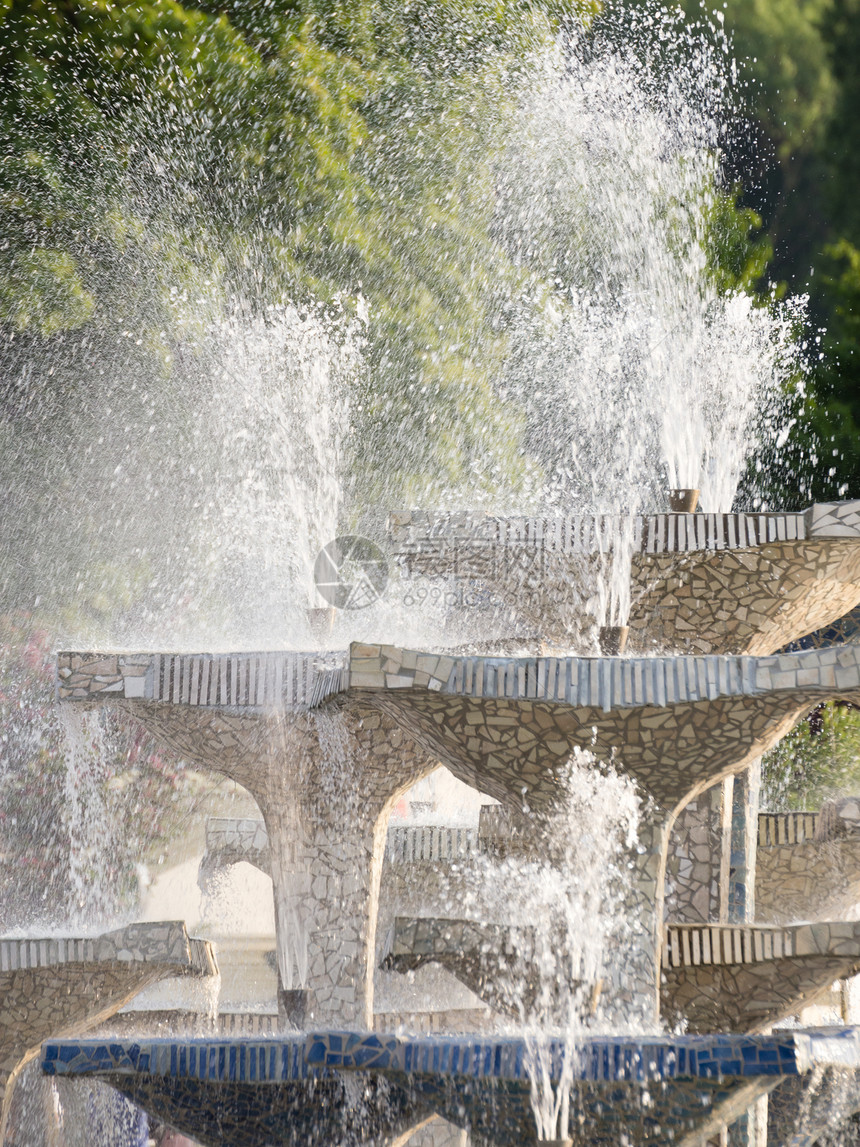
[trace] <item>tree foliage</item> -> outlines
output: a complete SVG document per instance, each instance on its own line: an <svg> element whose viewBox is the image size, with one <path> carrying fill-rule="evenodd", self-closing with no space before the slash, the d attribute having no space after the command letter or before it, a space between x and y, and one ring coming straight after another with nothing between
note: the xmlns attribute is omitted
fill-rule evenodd
<svg viewBox="0 0 860 1147"><path fill-rule="evenodd" d="M790 809L817 811L826 800L846 794L856 794L860 786L860 714L856 709L837 704L826 705L815 713L816 721L802 721L774 748L763 759L763 781L762 806L775 811Z"/></svg>

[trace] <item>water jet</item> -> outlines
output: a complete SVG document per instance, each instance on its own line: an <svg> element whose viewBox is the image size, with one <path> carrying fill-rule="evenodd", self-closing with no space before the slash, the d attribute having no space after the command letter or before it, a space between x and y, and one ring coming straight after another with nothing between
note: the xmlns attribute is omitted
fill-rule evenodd
<svg viewBox="0 0 860 1147"><path fill-rule="evenodd" d="M781 388L798 374L797 309L761 306L714 283L703 223L718 205L720 121L708 104L725 85L707 46L662 90L627 42L617 49L598 24L511 70L511 113L486 126L487 172L456 150L478 209L458 190L391 231L389 250L411 268L391 296L421 298L421 325L386 301L330 293L327 307L233 303L224 316L202 288L164 340L180 361L187 419L178 429L149 411L149 387L123 374L118 416L95 383L65 463L49 450L49 492L78 531L95 584L106 551L128 581L128 605L56 655L56 699L66 712L109 713L203 773L225 776L252 796L259 814L211 819L196 875L202 884L247 861L273 879L277 1015L218 1017L204 1032L180 1009L160 1008L164 1031L134 1005L112 1032L41 1031L43 1071L75 1088L97 1080L204 1143L382 1145L442 1117L482 1142L605 1143L703 1142L781 1087L789 1110L814 1076L860 1068L857 1029L763 1031L860 966L860 934L851 921L795 918L810 902L780 876L799 861L835 912L860 867L848 806L819 813L828 840L793 840L789 855L748 845L758 810L753 763L823 699L860 700L860 645L835 642L792 648L860 603L860 502L814 503L801 512L733 510L739 480L760 437L775 437L787 420ZM393 829L392 811L442 765L486 804L474 817ZM388 196L418 210L416 195L371 129L347 158ZM378 984L415 975L415 1008L379 1003ZM383 537L382 513L391 554L351 549L359 527ZM345 217L340 265L363 267ZM457 237L440 267L427 243L452 228ZM124 417L145 392L146 421ZM176 521L137 507L169 503ZM446 306L426 303L438 278ZM442 999L456 977L461 1007ZM477 249L492 248L483 282ZM412 801L413 822L434 811ZM397 110L413 115L403 84ZM852 879L835 879L837 853Z"/></svg>

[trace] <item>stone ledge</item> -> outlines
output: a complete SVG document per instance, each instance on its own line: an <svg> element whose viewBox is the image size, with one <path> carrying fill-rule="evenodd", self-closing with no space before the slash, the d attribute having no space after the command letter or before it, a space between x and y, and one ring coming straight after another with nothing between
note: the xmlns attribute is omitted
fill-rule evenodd
<svg viewBox="0 0 860 1147"><path fill-rule="evenodd" d="M780 959L820 956L833 956L860 961L860 922L817 922L819 923L779 927L757 925L687 924L671 924L667 926L662 951L662 965L663 969L696 966L719 966L760 963Z"/></svg>
<svg viewBox="0 0 860 1147"><path fill-rule="evenodd" d="M351 689L398 691L418 688L451 696L547 701L605 710L672 704L784 691L803 691L813 697L860 692L860 646L850 645L765 656L577 657L457 657L384 646L353 645L347 656L312 654L267 654L272 672L260 678L240 670L258 655L149 655L151 671L141 699L197 707L264 710L268 707L304 709L319 706L326 698ZM125 697L121 655L59 653L58 658L58 699L89 702ZM90 673L93 664L103 668L112 656L117 664L117 673ZM61 676L73 658L81 662L72 678ZM214 694L208 684L217 683Z"/></svg>
<svg viewBox="0 0 860 1147"><path fill-rule="evenodd" d="M252 1147L274 1138L321 1145L343 1139L348 1111L354 1110L356 1087L362 1087L361 1130L382 1142L380 1119L387 1122L387 1141L414 1120L415 1105L470 1124L473 1134L504 1147L519 1147L537 1140L530 1098L534 1048L523 1039L490 1037L416 1037L331 1031L264 1040L237 1040L49 1041L43 1048L43 1069L49 1074L104 1079L143 1106L168 1115L169 1122L192 1135L198 1127L206 1140ZM665 1144L665 1126L670 1123L682 1143L700 1142L722 1123L729 1122L783 1079L802 1076L818 1065L855 1064L860 1058L857 1032L779 1032L772 1036L586 1037L578 1044L571 1069L570 1120L585 1141L614 1142L632 1126L640 1130L642 1144ZM554 1083L560 1079L567 1051L561 1043L549 1041L542 1050L548 1076ZM643 1091L647 1091L648 1120L642 1122ZM405 1126L392 1128L391 1119L401 1112Z"/></svg>
<svg viewBox="0 0 860 1147"><path fill-rule="evenodd" d="M3 938L0 942L0 1137L2 1141L14 1086L25 1064L37 1054L40 1042L49 1036L91 1027L106 1020L144 989L160 979L184 975L206 976L218 973L212 946L206 941L189 939L182 923L136 923L119 930L94 937Z"/></svg>
<svg viewBox="0 0 860 1147"><path fill-rule="evenodd" d="M349 687L395 692L420 688L450 696L549 702L610 710L648 706L665 707L674 704L782 692L808 692L811 698L860 691L860 645L765 656L577 657L532 657L528 658L460 657L363 645L358 656L355 645L351 649Z"/></svg>
<svg viewBox="0 0 860 1147"><path fill-rule="evenodd" d="M112 932L93 937L0 938L0 973L9 973L41 970L64 965L113 962L130 963L164 964L176 969L172 974L214 975L218 971L211 942L188 937L182 922L160 923L137 923Z"/></svg>
<svg viewBox="0 0 860 1147"><path fill-rule="evenodd" d="M818 817L818 813L803 811L779 812L777 813L767 812L758 814L758 846L762 848L796 844L815 840Z"/></svg>
<svg viewBox="0 0 860 1147"><path fill-rule="evenodd" d="M609 552L624 523L629 523L632 549L649 553L687 553L704 550L747 549L775 542L844 537L860 539L860 500L847 502L814 504L801 513L668 513L630 516L598 514L536 517L502 517L469 512L400 511L389 514L388 533L396 554L406 565L433 564L432 557L450 560L459 546L466 548L517 547L567 555Z"/></svg>
<svg viewBox="0 0 860 1147"><path fill-rule="evenodd" d="M442 575L437 565L442 560L456 564L456 549L479 551L495 547L518 548L560 555L608 553L621 533L623 524L628 524L632 549L648 553L688 553L701 550L746 549L773 542L805 540L808 535L808 513L711 514L670 513L634 516L587 514L558 517L499 517L467 513L405 512L391 513L388 528L395 554L409 571ZM822 514L814 526L817 536L844 536L825 531L849 529L855 517L860 524L860 503L847 504L856 507L854 515L837 518L832 512ZM855 535L860 541L860 528L855 528Z"/></svg>
<svg viewBox="0 0 860 1147"><path fill-rule="evenodd" d="M338 1031L257 1038L154 1039L137 1041L49 1040L42 1047L42 1068L48 1075L113 1074L146 1074L214 1081L246 1081L263 1085L304 1078L319 1070L374 1070L480 1079L528 1081L527 1041L516 1037L463 1038L458 1036L419 1038L390 1034ZM631 1037L585 1037L576 1048L573 1080L585 1082L650 1081L674 1078L715 1078L720 1076L801 1075L819 1065L860 1066L860 1035L857 1028L779 1031L770 1035L722 1035ZM553 1080L562 1074L565 1044L547 1041L547 1062Z"/></svg>
<svg viewBox="0 0 860 1147"><path fill-rule="evenodd" d="M56 688L58 700L97 701L118 698L167 702L205 707L268 709L315 707L342 688L346 653L293 653L289 652L210 654L60 652L57 656Z"/></svg>

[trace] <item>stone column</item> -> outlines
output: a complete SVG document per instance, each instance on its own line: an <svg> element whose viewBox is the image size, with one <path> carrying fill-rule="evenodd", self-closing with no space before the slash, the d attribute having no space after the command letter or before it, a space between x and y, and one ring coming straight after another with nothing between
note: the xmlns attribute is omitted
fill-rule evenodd
<svg viewBox="0 0 860 1147"><path fill-rule="evenodd" d="M741 774L723 779L691 800L677 816L670 835L666 869L666 920L673 923L750 923L754 918L754 892L760 784L760 764L758 760Z"/></svg>
<svg viewBox="0 0 860 1147"><path fill-rule="evenodd" d="M625 911L628 930L626 939L610 969L610 982L601 998L601 1012L606 1019L617 1017L619 1022L640 1021L649 1026L658 1022L660 1006L660 966L663 926L666 848L672 817L663 810L657 808L641 813L637 843L630 858L629 877L625 900Z"/></svg>
<svg viewBox="0 0 860 1147"><path fill-rule="evenodd" d="M666 923L708 923L719 921L721 879L723 783L717 783L694 798L678 813L669 835L666 866L665 915Z"/></svg>
<svg viewBox="0 0 860 1147"><path fill-rule="evenodd" d="M751 923L755 918L755 873L758 838L758 817L760 802L761 776L761 762L759 758L742 773L733 778L731 809L731 828L726 916L728 923Z"/></svg>
<svg viewBox="0 0 860 1147"><path fill-rule="evenodd" d="M296 1026L354 1026L371 1031L373 1024L373 999L374 953L381 869L384 853L388 809L354 809L344 819L320 818L317 803L304 800L298 816L286 815L282 809L268 809L266 819L271 848L280 986L288 992L305 991L304 1018L295 1013Z"/></svg>
<svg viewBox="0 0 860 1147"><path fill-rule="evenodd" d="M417 750L400 728L378 710L361 707L335 706L285 720L280 745L276 734L271 737L266 786L257 796L268 832L275 907L281 998L287 1018L303 1028L348 1026L371 1030L373 1025L373 986L379 891L389 813L401 792L436 766L436 761Z"/></svg>

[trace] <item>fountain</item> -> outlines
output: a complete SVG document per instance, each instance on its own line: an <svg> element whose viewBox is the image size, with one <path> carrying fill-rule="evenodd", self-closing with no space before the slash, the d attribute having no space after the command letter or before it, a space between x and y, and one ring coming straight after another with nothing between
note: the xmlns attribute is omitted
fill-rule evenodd
<svg viewBox="0 0 860 1147"><path fill-rule="evenodd" d="M703 74L656 93L636 56L594 36L528 63L514 124L496 141L492 226L512 254L518 297L505 303L507 350L492 393L521 410L523 473L426 486L439 510L399 509L382 475L386 517L362 503L338 469L349 411L341 376L356 368L360 340L339 345L321 320L289 308L213 324L201 340L228 380L190 418L198 441L218 410L225 431L176 495L193 521L194 544L172 545L151 577L162 609L118 624L121 637L64 647L56 656L56 701L65 714L102 714L139 728L200 773L227 777L252 797L260 815L210 818L197 877L203 886L243 862L272 877L277 995L272 1012L203 1016L164 1001L146 1010L133 997L163 975L216 973L214 952L178 925L136 924L100 936L0 938L0 1083L8 1085L41 1040L41 1071L68 1093L101 1084L202 1144L434 1144L613 1143L699 1147L733 1131L733 1141L811 1144L824 1125L860 1106L860 1029L784 1024L860 969L860 924L847 918L860 877L860 804L843 800L812 814L759 814L758 760L812 708L827 699L860 700L860 649L844 621L860 603L860 502L815 503L802 511L730 510L755 438L782 428L781 393L799 367L791 308L755 309L744 296L720 294L707 272L702 221L715 200L717 120L689 114L691 91L708 103L723 86L706 48L696 58ZM441 766L485 802L476 821L391 827L392 810ZM590 229L601 237L590 256L577 238L553 253L553 237ZM616 175L617 216L601 206L608 170ZM151 554L129 527L129 564ZM553 271L545 282L527 262L537 250Z"/></svg>
<svg viewBox="0 0 860 1147"><path fill-rule="evenodd" d="M64 704L114 706L201 767L226 772L254 793L266 822L234 825L232 838L212 832L210 864L248 858L273 874L278 917L278 954L284 1022L310 1033L237 1040L49 1041L42 1062L48 1072L106 1079L128 1097L205 1140L207 1120L243 1122L245 1142L259 1141L258 1119L276 1119L283 1141L330 1133L314 1096L325 1079L328 1109L356 1121L349 1142L381 1142L435 1112L499 1143L534 1137L528 1041L522 1037L408 1037L372 1033L376 929L388 814L400 795L441 761L460 779L501 802L494 840L505 826L505 850L556 864L552 817L565 802L569 759L608 760L645 795L622 911L635 923L622 957L582 986L605 1030L628 1031L632 1021L648 1034L559 1036L549 1047L548 1080L569 1092L567 1117L585 1143L623 1126L643 1144L654 1139L668 1114L641 1103L656 1078L679 1135L700 1136L748 1109L787 1076L854 1065L853 1031L760 1034L822 994L834 980L860 972L860 925L853 923L755 924L749 919L686 921L675 894L676 919L665 922L664 898L669 857L684 854L684 835L713 837L714 803L703 796L745 770L822 697L860 697L860 647L851 644L760 654L674 654L670 656L492 656L355 643L344 653L220 654L60 653L57 693ZM760 625L784 645L854 605L860 596L851 561L860 549L857 505L848 503L754 524L777 539L759 555L744 515L734 515L735 544L704 551L714 570L741 555L748 558L748 593L761 596ZM386 968L406 973L429 963L443 966L499 1015L531 1016L542 980L539 939L547 924L426 917L395 918L383 960ZM829 613L814 591L806 614L799 594L777 613L768 605L769 561L790 564L795 548L808 544L813 522L820 570L841 571L843 590ZM733 634L730 611L707 608L697 630L713 649ZM844 802L821 820L849 841L854 804ZM515 561L544 562L542 540L534 530ZM502 1108L476 1080L506 1083ZM653 1025L661 1020L697 1035L660 1036ZM467 857L494 835L486 828L470 839ZM350 1107L356 1071L365 1106ZM460 533L467 578L478 576ZM563 536L567 523L548 523L543 535ZM511 569L494 558L496 585ZM558 985L562 998L578 989L572 981ZM561 957L568 939L553 940Z"/></svg>

